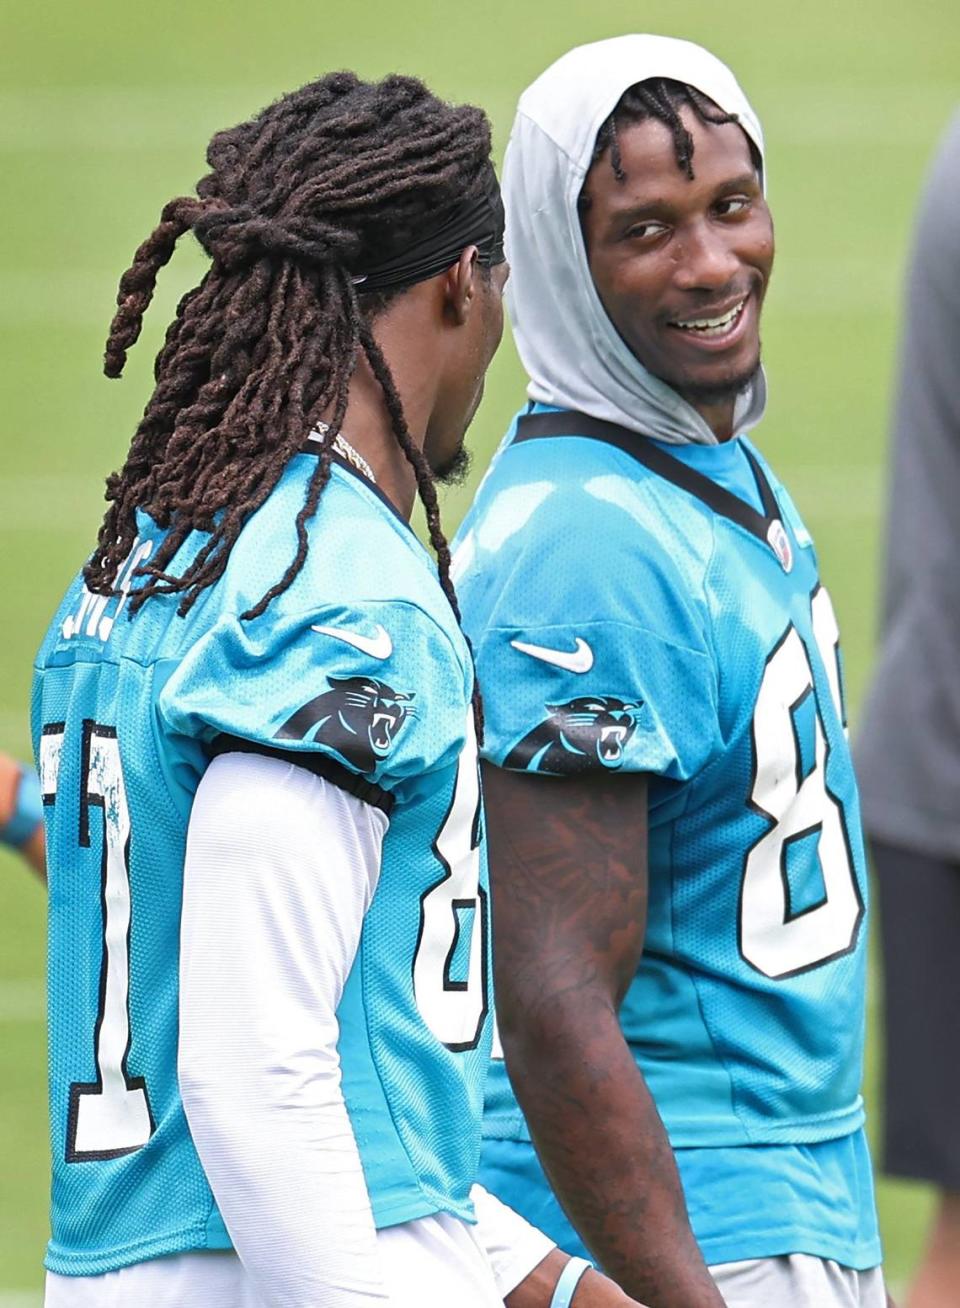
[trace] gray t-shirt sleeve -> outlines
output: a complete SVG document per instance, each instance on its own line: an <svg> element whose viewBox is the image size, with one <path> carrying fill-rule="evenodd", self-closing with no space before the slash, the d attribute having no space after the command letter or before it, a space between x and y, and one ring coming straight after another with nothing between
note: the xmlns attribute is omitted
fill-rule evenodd
<svg viewBox="0 0 960 1308"><path fill-rule="evenodd" d="M917 217L907 287L892 438L881 644L855 750L866 827L870 835L901 846L960 860L960 217L960 111L952 119L929 173Z"/></svg>

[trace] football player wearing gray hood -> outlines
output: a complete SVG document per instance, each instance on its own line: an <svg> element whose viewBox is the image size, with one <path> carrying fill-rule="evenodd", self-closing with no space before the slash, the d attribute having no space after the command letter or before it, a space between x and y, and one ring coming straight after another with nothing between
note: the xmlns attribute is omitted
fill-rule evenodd
<svg viewBox="0 0 960 1308"><path fill-rule="evenodd" d="M460 532L455 573L486 704L485 776L494 902L498 1011L507 1066L495 1061L487 1090L483 1174L486 1185L568 1247L586 1249L634 1296L659 1308L775 1305L876 1308L886 1300L860 1093L865 974L865 870L857 797L845 731L839 637L810 537L785 491L745 434L764 412L759 320L774 254L760 123L730 71L701 47L661 37L629 36L570 51L523 94L504 166L510 309L531 401L513 424Z"/></svg>

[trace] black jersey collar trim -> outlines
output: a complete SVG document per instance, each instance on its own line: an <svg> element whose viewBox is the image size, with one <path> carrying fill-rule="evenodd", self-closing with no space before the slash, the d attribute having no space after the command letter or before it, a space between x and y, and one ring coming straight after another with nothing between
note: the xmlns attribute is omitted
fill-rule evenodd
<svg viewBox="0 0 960 1308"><path fill-rule="evenodd" d="M518 420L513 443L548 437L583 437L604 442L620 449L655 473L703 502L717 513L737 523L770 547L770 532L773 524L781 522L781 512L775 496L757 459L748 448L744 448L760 493L764 511L760 513L749 504L692 467L673 457L646 438L621 426L571 411L552 411L523 414Z"/></svg>
<svg viewBox="0 0 960 1308"><path fill-rule="evenodd" d="M371 493L380 500L411 535L417 537L410 522L379 487L338 453L331 452L331 463L336 465L357 480ZM301 447L300 452L316 457L320 456L322 449L321 443L308 437Z"/></svg>

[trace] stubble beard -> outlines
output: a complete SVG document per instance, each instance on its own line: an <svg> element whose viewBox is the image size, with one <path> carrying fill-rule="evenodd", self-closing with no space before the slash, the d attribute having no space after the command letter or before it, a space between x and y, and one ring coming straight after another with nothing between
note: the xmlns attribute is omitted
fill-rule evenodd
<svg viewBox="0 0 960 1308"><path fill-rule="evenodd" d="M759 374L761 362L759 356L751 368L722 381L705 383L690 382L685 380L661 378L688 403L695 408L701 406L715 406L735 402L752 384Z"/></svg>
<svg viewBox="0 0 960 1308"><path fill-rule="evenodd" d="M462 442L455 453L448 459L432 470L435 481L444 486L460 486L468 479L472 462L472 455Z"/></svg>

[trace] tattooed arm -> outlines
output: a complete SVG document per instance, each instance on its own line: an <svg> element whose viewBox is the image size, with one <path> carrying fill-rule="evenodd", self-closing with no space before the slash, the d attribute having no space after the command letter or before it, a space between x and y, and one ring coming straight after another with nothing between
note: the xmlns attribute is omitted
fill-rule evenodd
<svg viewBox="0 0 960 1308"><path fill-rule="evenodd" d="M645 776L554 778L513 773L485 764L484 779L493 897L497 1015L508 1071L544 1168L565 1211L603 1268L628 1294L658 1308L722 1308L722 1301L691 1233L676 1165L660 1117L619 1026L618 1011L643 949L647 898L647 789Z"/></svg>

